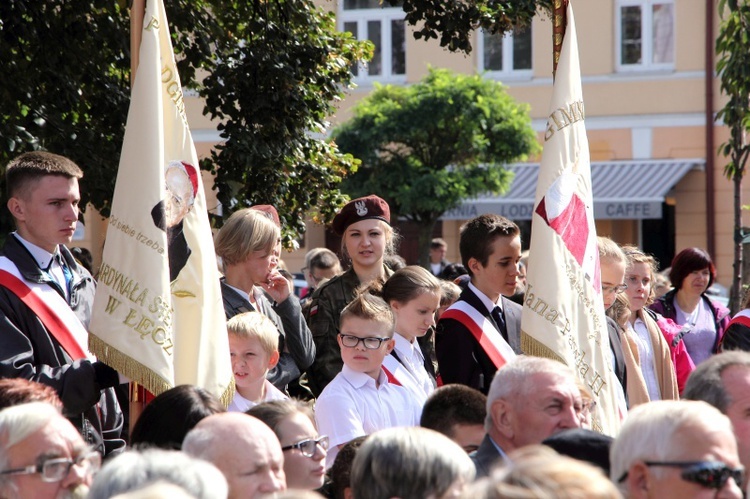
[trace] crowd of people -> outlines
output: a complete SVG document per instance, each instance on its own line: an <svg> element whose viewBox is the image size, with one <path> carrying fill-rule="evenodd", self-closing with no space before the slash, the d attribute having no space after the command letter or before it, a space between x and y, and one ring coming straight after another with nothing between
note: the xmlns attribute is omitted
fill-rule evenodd
<svg viewBox="0 0 750 499"><path fill-rule="evenodd" d="M608 352L627 414L615 438L595 432L596 398L570 367L554 360L524 355L521 348L521 316L526 267L519 226L499 215L483 214L462 225L459 240L460 264L446 261L447 242L436 238L431 244L429 269L395 259L398 240L387 203L375 194L350 201L334 218L332 228L342 237L341 260L329 249L316 248L306 254L304 272L311 290L300 302L281 269L280 219L274 207L263 205L235 211L215 236L235 393L227 409L207 390L182 384L155 397L129 428L117 392L123 377L85 351L86 333L96 281L68 249L78 218L80 169L70 160L44 151L20 155L6 168L7 204L17 229L5 239L0 268L0 497L252 498L256 497L405 498L742 497L748 486L744 468L750 465L750 386L750 303L735 317L705 293L717 276L711 257L698 247L677 253L668 273L673 287L656 296L657 266L655 259L638 248L599 238L602 301L607 314Z"/></svg>

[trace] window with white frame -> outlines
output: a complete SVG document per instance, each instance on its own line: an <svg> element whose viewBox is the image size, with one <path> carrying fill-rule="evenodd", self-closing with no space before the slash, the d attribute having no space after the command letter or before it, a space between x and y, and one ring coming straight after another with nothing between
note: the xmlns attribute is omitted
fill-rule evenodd
<svg viewBox="0 0 750 499"><path fill-rule="evenodd" d="M356 81L364 82L369 81L404 81L406 72L406 57L404 12L401 7L391 7L381 4L380 0L340 0L339 23L341 29L352 33L354 37L360 40L370 40L375 46L373 58L369 63L360 64L352 69Z"/></svg>
<svg viewBox="0 0 750 499"><path fill-rule="evenodd" d="M618 0L616 14L616 54L617 68L621 71L637 70L635 71L674 69L674 32L675 16L673 0Z"/></svg>
<svg viewBox="0 0 750 499"><path fill-rule="evenodd" d="M488 72L490 76L507 77L532 77L532 28L517 29L512 32L504 34L493 34L484 31L480 31L477 45L478 63L479 70Z"/></svg>

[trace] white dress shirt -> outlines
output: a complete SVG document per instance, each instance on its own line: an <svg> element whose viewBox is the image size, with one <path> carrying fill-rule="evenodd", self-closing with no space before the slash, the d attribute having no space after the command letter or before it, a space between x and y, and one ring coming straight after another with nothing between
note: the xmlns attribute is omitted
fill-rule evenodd
<svg viewBox="0 0 750 499"><path fill-rule="evenodd" d="M236 391L232 401L227 409L227 412L244 412L260 403L276 400L285 400L289 398L286 394L277 389L274 385L267 380L265 380L265 395L260 402L255 402L245 398Z"/></svg>
<svg viewBox="0 0 750 499"><path fill-rule="evenodd" d="M354 371L345 364L341 372L326 386L315 404L315 417L319 433L329 436L330 447L326 459L326 468L330 468L338 452L338 446L344 444L357 437L367 435L382 429L401 426L418 426L422 408L409 391L401 386L389 383L385 372L381 369L377 382L367 374Z"/></svg>
<svg viewBox="0 0 750 499"><path fill-rule="evenodd" d="M394 334L395 345L394 349L402 364L411 376L414 383L423 393L423 403L434 390L435 386L431 378L424 366L425 360L418 343L416 340L411 343L399 333Z"/></svg>
<svg viewBox="0 0 750 499"><path fill-rule="evenodd" d="M661 400L660 388L656 374L654 355L654 349L649 331L646 325L640 318L637 318L631 328L636 332L634 336L636 340L638 348L640 366L649 395L651 401ZM630 322L627 327L631 327Z"/></svg>
<svg viewBox="0 0 750 499"><path fill-rule="evenodd" d="M63 291L66 300L69 300L69 292L62 267L55 257L59 255L59 246L53 254L40 247L26 240L16 232L12 233L18 240L29 252L37 263L40 269L46 272L48 276L57 282Z"/></svg>

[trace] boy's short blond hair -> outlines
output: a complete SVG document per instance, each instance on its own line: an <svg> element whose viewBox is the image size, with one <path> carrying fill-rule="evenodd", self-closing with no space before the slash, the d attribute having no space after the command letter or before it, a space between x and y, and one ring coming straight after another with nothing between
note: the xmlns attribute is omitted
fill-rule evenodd
<svg viewBox="0 0 750 499"><path fill-rule="evenodd" d="M279 331L271 320L259 312L252 311L243 313L232 317L227 323L227 331L229 335L241 339L257 339L260 343L263 349L269 356L278 351L279 347Z"/></svg>

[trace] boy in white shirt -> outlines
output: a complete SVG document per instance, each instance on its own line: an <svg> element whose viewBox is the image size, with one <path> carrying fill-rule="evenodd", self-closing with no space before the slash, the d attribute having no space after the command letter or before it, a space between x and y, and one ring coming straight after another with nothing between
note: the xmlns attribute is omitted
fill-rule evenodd
<svg viewBox="0 0 750 499"><path fill-rule="evenodd" d="M236 392L232 402L228 408L229 412L243 412L260 403L275 400L287 399L287 396L266 379L267 372L279 362L278 344L279 340L278 331L272 321L259 312L247 312L235 316L227 322L231 362L236 386Z"/></svg>
<svg viewBox="0 0 750 499"><path fill-rule="evenodd" d="M380 298L364 291L347 305L341 314L339 335L337 339L344 365L342 370L322 392L316 403L315 414L319 432L329 436L330 444L326 462L326 468L331 466L339 449L353 438L370 434L381 429L399 426L418 426L421 406L412 395L382 368L383 360L394 349L394 317L388 305Z"/></svg>

